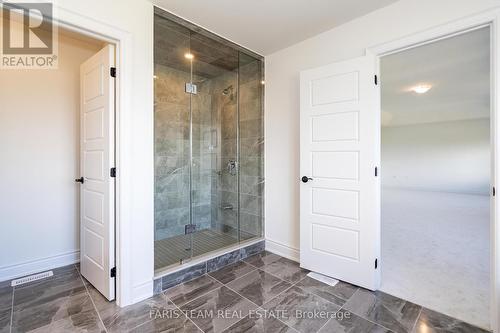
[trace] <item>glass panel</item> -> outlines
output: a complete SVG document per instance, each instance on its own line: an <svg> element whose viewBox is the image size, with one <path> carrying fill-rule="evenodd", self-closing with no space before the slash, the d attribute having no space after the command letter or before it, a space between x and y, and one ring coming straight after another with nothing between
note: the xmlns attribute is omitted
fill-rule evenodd
<svg viewBox="0 0 500 333"><path fill-rule="evenodd" d="M210 34L199 29L190 30L178 19L169 20L161 15L155 15L155 236L155 269L159 270L249 239L263 236L264 155L263 118L263 61L243 53L219 37L211 38Z"/></svg>
<svg viewBox="0 0 500 333"><path fill-rule="evenodd" d="M264 160L263 93L263 74L262 61L240 52L239 61L239 116L240 168L239 191L240 213L240 239L245 240L262 236L263 232L264 200Z"/></svg>
<svg viewBox="0 0 500 333"><path fill-rule="evenodd" d="M197 94L192 96L193 120L193 199L192 207L193 215L193 222L198 230L193 237L193 255L198 256L234 244L238 243L238 205L237 188L238 180L237 157L237 98L238 52L201 34L193 33L191 37L191 50L194 56L193 67L194 80L197 87Z"/></svg>
<svg viewBox="0 0 500 333"><path fill-rule="evenodd" d="M191 81L191 63L184 55L190 52L190 31L184 27L155 15L154 35L155 39L155 69L154 90L155 100L154 104L155 146L155 270L174 264L191 257L191 235L185 235L185 225L190 224L190 162L190 95L185 93L185 83Z"/></svg>

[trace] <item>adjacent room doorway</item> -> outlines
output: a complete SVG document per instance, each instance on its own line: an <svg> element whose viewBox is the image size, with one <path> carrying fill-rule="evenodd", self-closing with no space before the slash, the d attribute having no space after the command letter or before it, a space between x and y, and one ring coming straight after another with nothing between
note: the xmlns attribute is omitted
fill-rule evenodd
<svg viewBox="0 0 500 333"><path fill-rule="evenodd" d="M490 203L492 159L490 101L490 27L485 27L385 56L380 58L381 106L381 256L382 263L381 290L385 292L481 327L490 328Z"/></svg>

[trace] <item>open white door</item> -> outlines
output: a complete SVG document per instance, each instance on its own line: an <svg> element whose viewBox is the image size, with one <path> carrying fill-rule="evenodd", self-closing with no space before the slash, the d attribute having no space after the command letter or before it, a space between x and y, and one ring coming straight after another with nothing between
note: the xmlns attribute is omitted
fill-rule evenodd
<svg viewBox="0 0 500 333"><path fill-rule="evenodd" d="M376 174L378 160L379 122L378 99L375 72L375 59L370 55L302 72L300 78L300 166L301 174L300 205L300 261L301 267L363 287L373 290L377 289L379 280L378 257L380 249L380 226L378 178Z"/></svg>
<svg viewBox="0 0 500 333"><path fill-rule="evenodd" d="M111 277L111 271L115 266L115 179L110 170L115 167L114 133L115 95L115 81L110 72L110 68L115 66L115 54L113 45L108 45L80 66L80 74L81 100L80 123L80 156L81 178L76 181L81 181L80 234L81 260L80 264L82 275L109 300L113 300L115 296L115 277Z"/></svg>

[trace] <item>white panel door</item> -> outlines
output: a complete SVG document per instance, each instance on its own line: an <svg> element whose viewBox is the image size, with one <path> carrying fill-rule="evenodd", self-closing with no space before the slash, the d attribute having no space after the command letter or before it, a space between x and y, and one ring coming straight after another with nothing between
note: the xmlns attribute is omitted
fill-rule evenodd
<svg viewBox="0 0 500 333"><path fill-rule="evenodd" d="M302 72L300 78L300 164L301 176L300 203L300 261L301 267L357 285L373 290L378 289L379 277L378 260L380 249L380 227L378 179L374 171L378 163L379 127L378 87L375 81L375 59L370 55Z"/></svg>
<svg viewBox="0 0 500 333"><path fill-rule="evenodd" d="M114 46L108 45L80 66L81 104L80 119L81 123L80 140L81 175L83 180L81 184L80 231L81 260L80 264L82 275L109 300L113 300L115 296L115 279L110 273L115 264L115 178L111 177L110 171L115 165L114 136L114 120L115 106L114 102L115 84L114 79L110 74L110 68L114 67L115 59Z"/></svg>

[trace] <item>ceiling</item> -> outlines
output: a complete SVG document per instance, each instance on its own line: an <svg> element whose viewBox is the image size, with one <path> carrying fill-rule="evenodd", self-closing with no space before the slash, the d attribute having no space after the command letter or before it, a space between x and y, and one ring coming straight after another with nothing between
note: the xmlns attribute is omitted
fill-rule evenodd
<svg viewBox="0 0 500 333"><path fill-rule="evenodd" d="M490 78L489 74L490 68L489 27L477 30L381 58L382 119L382 126L400 126L416 124L488 118L490 110ZM417 85L432 85L431 89L426 94L417 94L408 89Z"/></svg>
<svg viewBox="0 0 500 333"><path fill-rule="evenodd" d="M276 51L287 47L375 10L395 2L396 0L269 0L208 0L151 0L152 3L166 10L262 55L268 55Z"/></svg>

